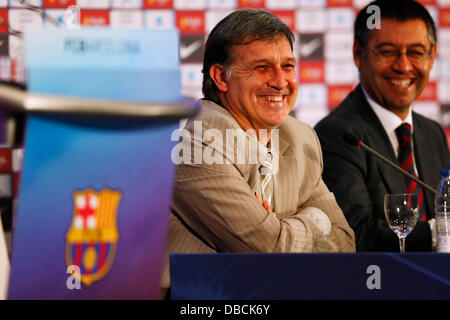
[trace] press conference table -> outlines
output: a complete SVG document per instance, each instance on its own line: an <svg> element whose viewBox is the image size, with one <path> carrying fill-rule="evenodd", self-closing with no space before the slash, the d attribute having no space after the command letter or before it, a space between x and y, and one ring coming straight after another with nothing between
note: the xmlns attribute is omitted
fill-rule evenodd
<svg viewBox="0 0 450 320"><path fill-rule="evenodd" d="M330 299L351 300L430 299L435 300L450 299L450 254L443 253L316 253L281 254L275 253L223 253L219 254L172 254L170 258L171 268L171 299L180 300L279 300L325 300Z"/></svg>

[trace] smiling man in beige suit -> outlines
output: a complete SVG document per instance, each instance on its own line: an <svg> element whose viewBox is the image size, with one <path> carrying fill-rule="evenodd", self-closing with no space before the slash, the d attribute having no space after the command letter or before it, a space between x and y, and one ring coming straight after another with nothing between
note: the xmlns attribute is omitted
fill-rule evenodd
<svg viewBox="0 0 450 320"><path fill-rule="evenodd" d="M294 36L291 30L276 17L268 12L257 10L240 10L232 13L219 22L209 35L205 48L203 68L203 89L202 110L196 118L189 120L182 134L183 142L171 155L178 154L182 159L173 159L178 164L174 186L174 193L171 210L166 263L162 281L162 294L169 286L169 254L174 252L193 253L222 252L353 252L355 248L354 236L332 194L321 179L323 164L319 141L313 129L288 115L296 102L298 87L296 72L296 60L293 53Z"/></svg>

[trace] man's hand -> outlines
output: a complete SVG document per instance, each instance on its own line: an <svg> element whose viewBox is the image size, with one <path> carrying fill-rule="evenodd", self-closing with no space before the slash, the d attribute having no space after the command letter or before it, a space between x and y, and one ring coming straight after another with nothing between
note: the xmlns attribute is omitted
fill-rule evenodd
<svg viewBox="0 0 450 320"><path fill-rule="evenodd" d="M321 232L324 238L327 238L331 231L331 223L327 215L321 210L317 208L313 207L308 207L302 209L297 212L297 214L301 213L300 214L311 222L316 225Z"/></svg>
<svg viewBox="0 0 450 320"><path fill-rule="evenodd" d="M255 191L255 196L265 209L266 211L274 216L276 216L276 213L272 211L271 213L270 209L270 205L268 201L265 201L263 202L260 197L256 194L256 193Z"/></svg>

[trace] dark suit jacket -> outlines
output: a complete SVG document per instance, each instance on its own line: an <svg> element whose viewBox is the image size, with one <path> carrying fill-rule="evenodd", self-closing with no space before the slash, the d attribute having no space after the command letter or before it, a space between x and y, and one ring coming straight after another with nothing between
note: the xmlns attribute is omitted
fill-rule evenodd
<svg viewBox="0 0 450 320"><path fill-rule="evenodd" d="M323 178L329 189L333 192L349 223L355 232L357 251L399 251L398 237L390 230L385 219L383 206L385 193L406 193L406 187L404 178L401 174L362 149L347 144L342 138L343 133L348 130L352 132L369 146L396 163L398 162L388 137L380 121L370 106L360 86L350 93L337 109L318 123L315 128L322 145L324 162ZM414 155L420 179L434 188L438 185L440 178L440 169L450 169L449 153L446 136L438 123L413 112L413 131ZM406 251L431 251L431 231L427 222L418 222L414 230L406 239ZM424 201L428 220L434 216L434 193L424 190Z"/></svg>

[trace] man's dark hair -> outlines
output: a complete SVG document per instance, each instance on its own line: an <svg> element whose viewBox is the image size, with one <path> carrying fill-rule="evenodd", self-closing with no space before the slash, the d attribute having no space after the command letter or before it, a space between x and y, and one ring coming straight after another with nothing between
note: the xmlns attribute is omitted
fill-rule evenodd
<svg viewBox="0 0 450 320"><path fill-rule="evenodd" d="M226 66L233 62L233 47L237 45L249 44L258 40L270 40L275 38L280 35L286 36L293 50L294 34L281 20L271 13L262 10L250 9L236 11L230 14L220 21L213 29L208 37L205 46L203 64L203 83L202 90L205 98L212 101L219 103L218 94L218 90L209 73L211 66L217 63L221 65Z"/></svg>
<svg viewBox="0 0 450 320"><path fill-rule="evenodd" d="M367 8L370 6L375 5L379 7L380 11L380 19L388 18L403 22L408 20L421 19L425 24L428 32L429 40L433 47L436 43L436 30L434 22L427 9L417 2L412 0L377 0L368 4L359 12L354 25L354 40L358 42L362 47L366 47L370 38L372 30L368 28L367 21L375 12L367 13Z"/></svg>

